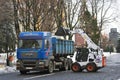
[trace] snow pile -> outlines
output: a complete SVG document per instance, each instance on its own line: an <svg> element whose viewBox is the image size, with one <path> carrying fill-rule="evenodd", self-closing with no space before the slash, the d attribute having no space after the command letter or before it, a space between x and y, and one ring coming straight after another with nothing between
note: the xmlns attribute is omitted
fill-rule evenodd
<svg viewBox="0 0 120 80"><path fill-rule="evenodd" d="M112 55L118 54L119 53L111 52L112 53L108 52L103 52L104 56L108 57Z"/></svg>
<svg viewBox="0 0 120 80"><path fill-rule="evenodd" d="M0 74L5 73L16 72L16 66L15 68L16 60L17 60L16 57L16 53L14 51L13 55L14 53L14 60L12 62L13 65L11 66L6 66L6 64L7 54L5 53L0 53Z"/></svg>
<svg viewBox="0 0 120 80"><path fill-rule="evenodd" d="M17 72L15 65L14 67L5 66L7 67L0 68L0 74L6 73Z"/></svg>
<svg viewBox="0 0 120 80"><path fill-rule="evenodd" d="M6 63L7 55L8 54L2 53L4 54L0 53L0 63Z"/></svg>

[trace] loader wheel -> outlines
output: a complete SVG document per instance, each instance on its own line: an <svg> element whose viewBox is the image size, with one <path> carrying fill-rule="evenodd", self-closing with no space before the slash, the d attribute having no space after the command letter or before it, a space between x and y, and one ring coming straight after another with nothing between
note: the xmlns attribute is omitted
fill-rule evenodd
<svg viewBox="0 0 120 80"><path fill-rule="evenodd" d="M72 71L75 72L81 72L82 70L80 64L76 63L73 63L71 66Z"/></svg>
<svg viewBox="0 0 120 80"><path fill-rule="evenodd" d="M97 71L97 67L95 63L88 63L86 66L86 70L89 72L96 72Z"/></svg>
<svg viewBox="0 0 120 80"><path fill-rule="evenodd" d="M50 73L52 73L54 70L54 66L52 61L49 62L49 63L47 72Z"/></svg>

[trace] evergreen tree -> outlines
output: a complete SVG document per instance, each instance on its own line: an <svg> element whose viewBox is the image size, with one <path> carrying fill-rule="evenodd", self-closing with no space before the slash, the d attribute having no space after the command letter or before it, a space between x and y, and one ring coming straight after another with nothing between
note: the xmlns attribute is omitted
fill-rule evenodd
<svg viewBox="0 0 120 80"><path fill-rule="evenodd" d="M83 29L87 34L93 41L94 42L97 44L98 44L98 41L100 40L98 40L100 36L99 31L99 29L97 25L97 20L94 16L93 14L92 16L86 7L86 10L85 10L83 18L84 22L85 25L82 27Z"/></svg>

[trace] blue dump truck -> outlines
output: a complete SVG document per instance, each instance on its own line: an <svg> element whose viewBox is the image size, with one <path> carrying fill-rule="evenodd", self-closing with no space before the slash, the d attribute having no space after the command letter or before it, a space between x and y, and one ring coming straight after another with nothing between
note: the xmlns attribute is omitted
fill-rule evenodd
<svg viewBox="0 0 120 80"><path fill-rule="evenodd" d="M69 55L73 55L74 53L74 42L71 40L66 40L60 39L56 37L53 37L50 32L39 32L35 31L37 32L21 32L19 35L19 39L17 51L17 58L16 69L20 71L21 74L25 74L30 71L45 71L49 73L51 73L56 69L62 70L66 70L70 69L70 68L72 61L66 57Z"/></svg>

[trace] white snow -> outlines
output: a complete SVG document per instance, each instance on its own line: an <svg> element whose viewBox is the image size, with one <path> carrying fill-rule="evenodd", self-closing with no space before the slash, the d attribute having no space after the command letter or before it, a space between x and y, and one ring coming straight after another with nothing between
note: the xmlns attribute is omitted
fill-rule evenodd
<svg viewBox="0 0 120 80"><path fill-rule="evenodd" d="M5 67L0 68L0 74L7 73L16 72L17 71L14 65L14 67L5 66Z"/></svg>
<svg viewBox="0 0 120 80"><path fill-rule="evenodd" d="M16 72L17 71L15 66L16 62L17 58L16 60L16 55L14 51L13 55L14 53L14 60L12 62L13 65L10 67L11 66L6 66L6 64L7 54L5 53L1 53L0 56L0 74L5 73Z"/></svg>
<svg viewBox="0 0 120 80"><path fill-rule="evenodd" d="M119 53L111 52L112 53L108 52L103 52L104 56L108 57L109 56L114 55Z"/></svg>

